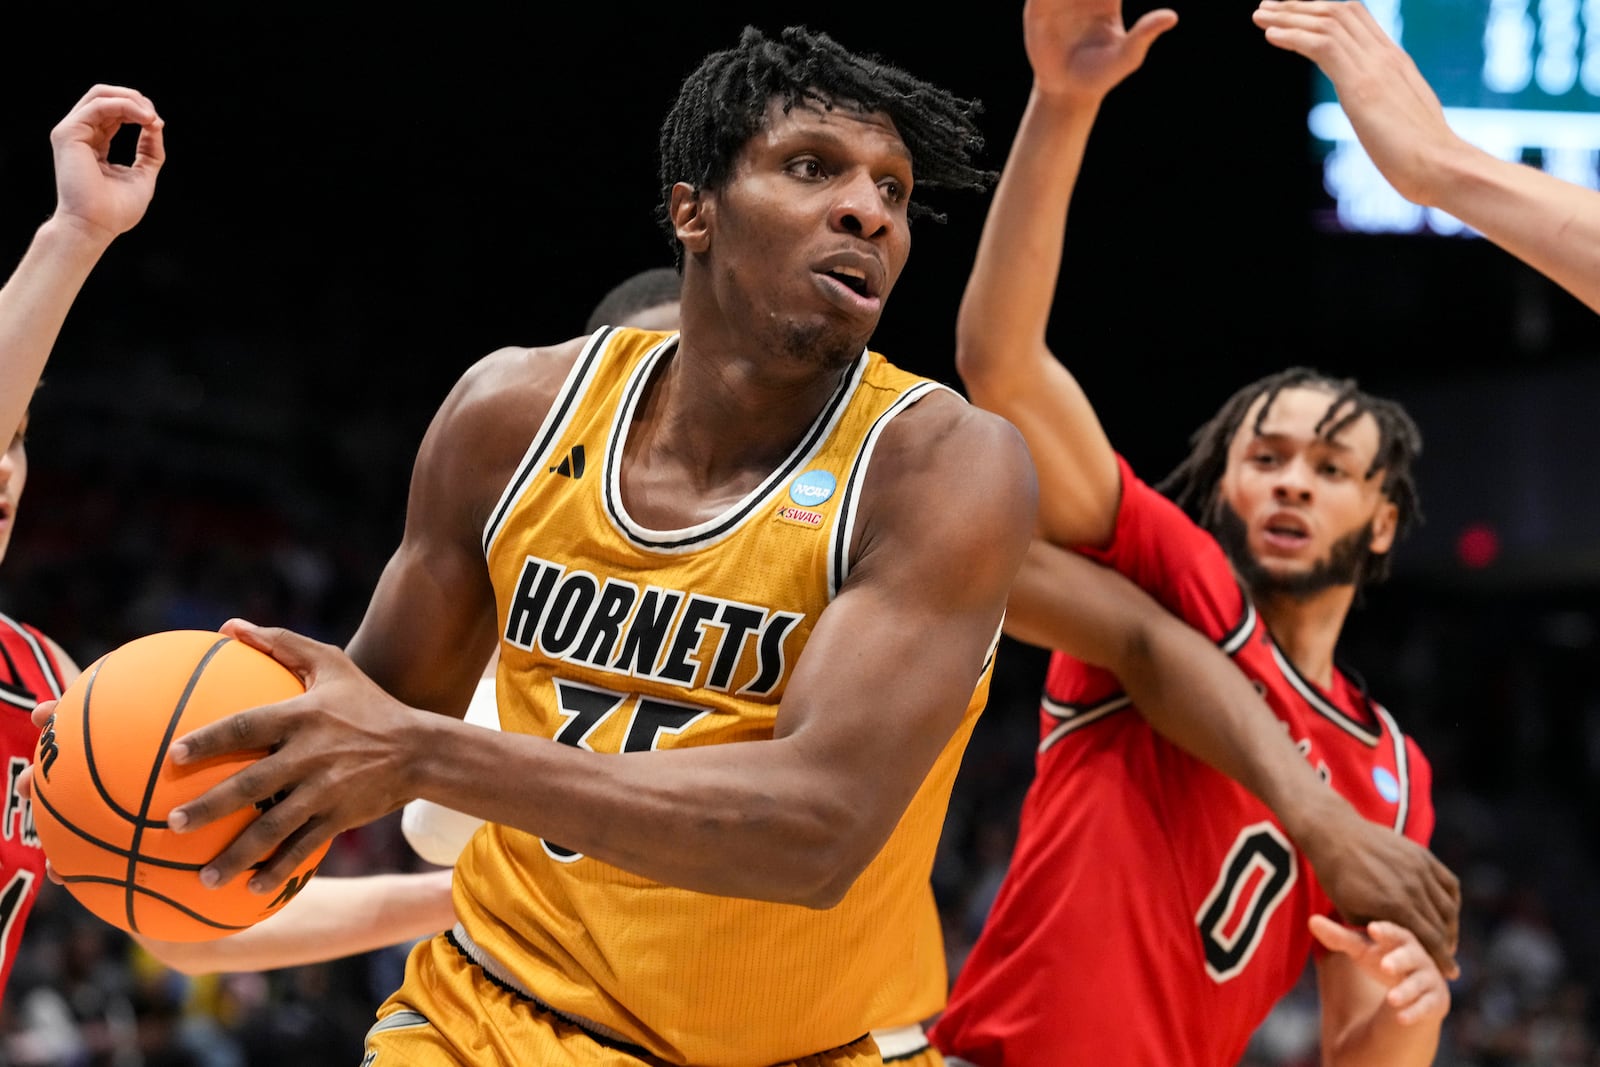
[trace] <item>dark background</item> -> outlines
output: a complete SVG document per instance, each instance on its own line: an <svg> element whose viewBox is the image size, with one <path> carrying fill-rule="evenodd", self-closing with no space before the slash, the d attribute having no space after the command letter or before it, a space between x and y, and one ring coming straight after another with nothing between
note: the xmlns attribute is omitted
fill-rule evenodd
<svg viewBox="0 0 1600 1067"><path fill-rule="evenodd" d="M985 102L989 165L999 169L1029 86L1017 5L716 4L678 6L500 4L46 7L7 10L0 32L0 261L15 262L54 201L47 131L96 80L132 85L152 96L167 123L168 162L146 221L114 245L80 297L33 406L31 487L0 595L0 608L39 623L84 662L138 633L243 615L344 641L401 526L410 458L433 410L462 369L495 347L567 339L614 280L670 257L654 222L656 128L680 80L706 51L731 44L747 20L769 29L799 21ZM1244 381L1289 364L1310 364L1408 402L1428 442L1418 470L1428 524L1400 553L1395 581L1370 593L1349 626L1345 653L1434 760L1441 822L1435 845L1469 885L1467 969L1451 1024L1458 1062L1513 1063L1566 989L1584 1029L1600 940L1590 918L1600 707L1593 666L1600 615L1600 508L1593 493L1600 321L1540 276L1482 240L1338 235L1313 225L1327 205L1303 120L1312 89L1308 64L1265 45L1242 3L1191 4L1142 70L1107 100L1078 191L1051 340L1091 393L1116 443L1152 479L1182 456L1187 435ZM940 887L951 918L952 966L981 909L1030 759L1041 656L1011 644L953 808ZM950 222L916 224L913 256L873 345L904 366L954 384L951 327L988 198L959 193L932 198ZM1533 926L1560 950L1557 986L1517 990L1512 1008L1495 1014L1496 940L1527 944ZM1476 523L1490 531L1499 550L1485 566L1464 566L1456 543Z"/></svg>

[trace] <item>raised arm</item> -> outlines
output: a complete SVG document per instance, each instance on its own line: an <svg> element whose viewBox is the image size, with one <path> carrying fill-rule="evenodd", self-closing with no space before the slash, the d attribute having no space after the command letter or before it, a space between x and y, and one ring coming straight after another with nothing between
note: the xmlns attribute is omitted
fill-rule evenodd
<svg viewBox="0 0 1600 1067"><path fill-rule="evenodd" d="M453 469L445 453L468 457L482 451L425 447L416 478L431 519L408 517L406 541L374 598L350 653L394 694L386 693L341 651L287 632L231 625L237 636L272 654L312 683L305 697L238 714L174 742L180 764L235 750L270 749L272 753L169 815L174 824L193 828L290 786L289 796L256 819L201 876L212 884L231 880L262 855L274 857L249 883L263 893L280 885L306 853L341 830L373 820L417 795L491 822L512 826L656 881L700 891L826 907L836 901L879 850L960 722L1000 626L1005 600L1035 517L1036 485L1024 446L1011 425L946 394L935 394L895 418L879 439L863 489L856 563L839 594L821 614L789 681L771 740L623 754L601 754L531 735L501 733L485 744L483 729L417 708L421 679L453 657L459 679L430 699L466 702L487 649L481 648L478 587L461 562L477 547L477 525L463 544L457 506L471 472ZM937 496L960 521L928 522L924 504ZM491 420L446 416L445 436ZM420 667L390 649L390 636L420 659ZM406 638L407 631L428 630L432 639Z"/></svg>
<svg viewBox="0 0 1600 1067"><path fill-rule="evenodd" d="M1350 929L1321 916L1310 917L1311 931L1329 952L1317 960L1323 1067L1426 1067L1434 1062L1443 1022L1451 1006L1450 991L1440 970L1408 929L1389 922L1366 923L1363 929Z"/></svg>
<svg viewBox="0 0 1600 1067"><path fill-rule="evenodd" d="M153 194L156 175L164 159L163 124L150 100L133 89L97 84L79 101L51 133L58 199L55 211L40 227L10 279L0 291L0 432L8 438L20 423L69 310L86 278L114 239L140 221ZM125 123L141 127L132 165L113 164L108 157L112 139Z"/></svg>
<svg viewBox="0 0 1600 1067"><path fill-rule="evenodd" d="M1163 736L1251 791L1274 812L1317 872L1318 880L1341 913L1356 924L1382 918L1415 930L1422 945L1453 975L1459 916L1459 885L1455 876L1426 849L1363 816L1320 779L1244 674L1218 648L1123 576L1077 554L1035 539L1012 587L1005 632L1019 640L1062 651L1114 673L1144 718Z"/></svg>
<svg viewBox="0 0 1600 1067"><path fill-rule="evenodd" d="M1413 203L1445 210L1562 286L1591 308L1600 312L1600 192L1582 188L1520 163L1501 160L1464 141L1448 126L1440 102L1409 56L1381 28L1362 3L1339 0L1264 0L1253 17L1271 44L1313 59L1334 84L1343 108L1368 155L1394 188Z"/></svg>
<svg viewBox="0 0 1600 1067"><path fill-rule="evenodd" d="M1120 489L1114 454L1091 405L1077 381L1046 345L1046 329L1057 285L1068 209L1095 117L1106 94L1141 64L1153 40L1177 22L1170 10L1151 11L1125 31L1119 0L1029 0L1024 11L1025 43L1034 76L1034 85L986 220L957 321L957 367L973 402L1006 417L1022 431L1040 473L1040 531L1056 544L1103 544L1111 534Z"/></svg>

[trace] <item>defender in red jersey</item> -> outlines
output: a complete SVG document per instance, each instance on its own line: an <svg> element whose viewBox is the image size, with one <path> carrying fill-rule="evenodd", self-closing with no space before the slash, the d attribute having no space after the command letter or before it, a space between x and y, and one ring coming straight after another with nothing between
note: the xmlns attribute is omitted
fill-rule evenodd
<svg viewBox="0 0 1600 1067"><path fill-rule="evenodd" d="M28 402L78 289L113 239L139 222L150 200L163 155L162 123L149 100L133 90L96 85L52 131L58 202L54 214L40 227L15 272L0 291L0 425L13 431L0 462L0 560L9 546L27 473L25 438ZM0 754L5 760L4 822L0 832L0 994L4 994L26 920L45 876L45 859L35 834L29 797L19 781L31 763L38 733L29 716L38 702L57 698L79 669L54 642L34 628L0 615ZM126 123L141 127L131 166L109 161L111 139Z"/></svg>
<svg viewBox="0 0 1600 1067"><path fill-rule="evenodd" d="M1218 1067L1237 1063L1258 1023L1315 958L1322 1000L1324 1062L1419 1065L1431 1062L1450 997L1439 960L1406 927L1381 921L1346 927L1307 861L1305 845L1247 789L1169 744L1130 702L1124 681L1058 650L1074 648L1068 545L1123 574L1223 648L1255 684L1318 776L1374 824L1425 845L1433 826L1428 764L1385 709L1333 666L1335 645L1359 584L1385 574L1389 550L1417 513L1410 466L1421 439L1404 411L1345 382L1295 368L1239 390L1195 437L1195 451L1166 484L1172 501L1143 484L1114 451L1080 386L1044 343L1071 191L1099 103L1177 19L1171 11L1152 11L1125 32L1117 0L1030 0L1024 20L1034 88L991 209L960 315L957 363L972 398L1021 427L1039 469L1041 533L1010 600L1007 631L1055 650L1046 684L1036 769L1009 872L932 1036L949 1058L983 1066L1086 1064Z"/></svg>

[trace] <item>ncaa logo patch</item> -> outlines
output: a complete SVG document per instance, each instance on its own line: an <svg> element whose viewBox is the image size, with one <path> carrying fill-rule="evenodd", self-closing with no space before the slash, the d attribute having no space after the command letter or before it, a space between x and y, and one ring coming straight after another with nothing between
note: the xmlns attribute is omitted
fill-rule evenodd
<svg viewBox="0 0 1600 1067"><path fill-rule="evenodd" d="M832 473L822 470L811 470L794 479L789 488L789 497L794 503L803 507L815 507L825 502L833 496L837 487L837 481Z"/></svg>
<svg viewBox="0 0 1600 1067"><path fill-rule="evenodd" d="M1385 768L1377 767L1372 770L1372 779L1378 792L1383 799L1390 803L1398 803L1401 793L1399 783L1393 774Z"/></svg>

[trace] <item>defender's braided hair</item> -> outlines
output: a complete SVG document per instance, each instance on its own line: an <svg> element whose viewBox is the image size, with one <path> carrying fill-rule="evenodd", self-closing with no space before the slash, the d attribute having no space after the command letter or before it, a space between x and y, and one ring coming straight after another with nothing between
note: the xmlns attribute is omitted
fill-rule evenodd
<svg viewBox="0 0 1600 1067"><path fill-rule="evenodd" d="M784 28L775 39L748 25L735 48L712 53L684 81L659 133L661 200L656 212L680 263L682 255L669 215L672 185L682 180L700 188L715 188L727 178L736 155L765 124L770 101L780 100L786 113L797 104L887 112L912 156L916 187L984 190L995 180L994 172L981 169L972 162L984 145L973 119L981 110L981 102L960 98L875 57L851 53L825 34L800 27ZM942 217L914 200L908 209L910 215L942 221Z"/></svg>
<svg viewBox="0 0 1600 1067"><path fill-rule="evenodd" d="M1285 389L1310 388L1329 393L1333 398L1315 430L1323 440L1330 440L1364 414L1372 415L1379 430L1379 445L1366 479L1383 471L1382 492L1397 508L1396 542L1423 519L1412 468L1422 446L1420 431L1407 412L1396 402L1363 392L1353 379L1334 379L1304 367L1294 367L1259 379L1235 392L1214 416L1191 436L1192 452L1156 487L1208 529L1215 529L1220 510L1219 485L1227 463L1228 449L1249 409L1261 396L1266 398L1255 418L1254 430L1259 433L1276 399ZM1357 584L1380 581L1390 574L1390 555L1370 555Z"/></svg>

